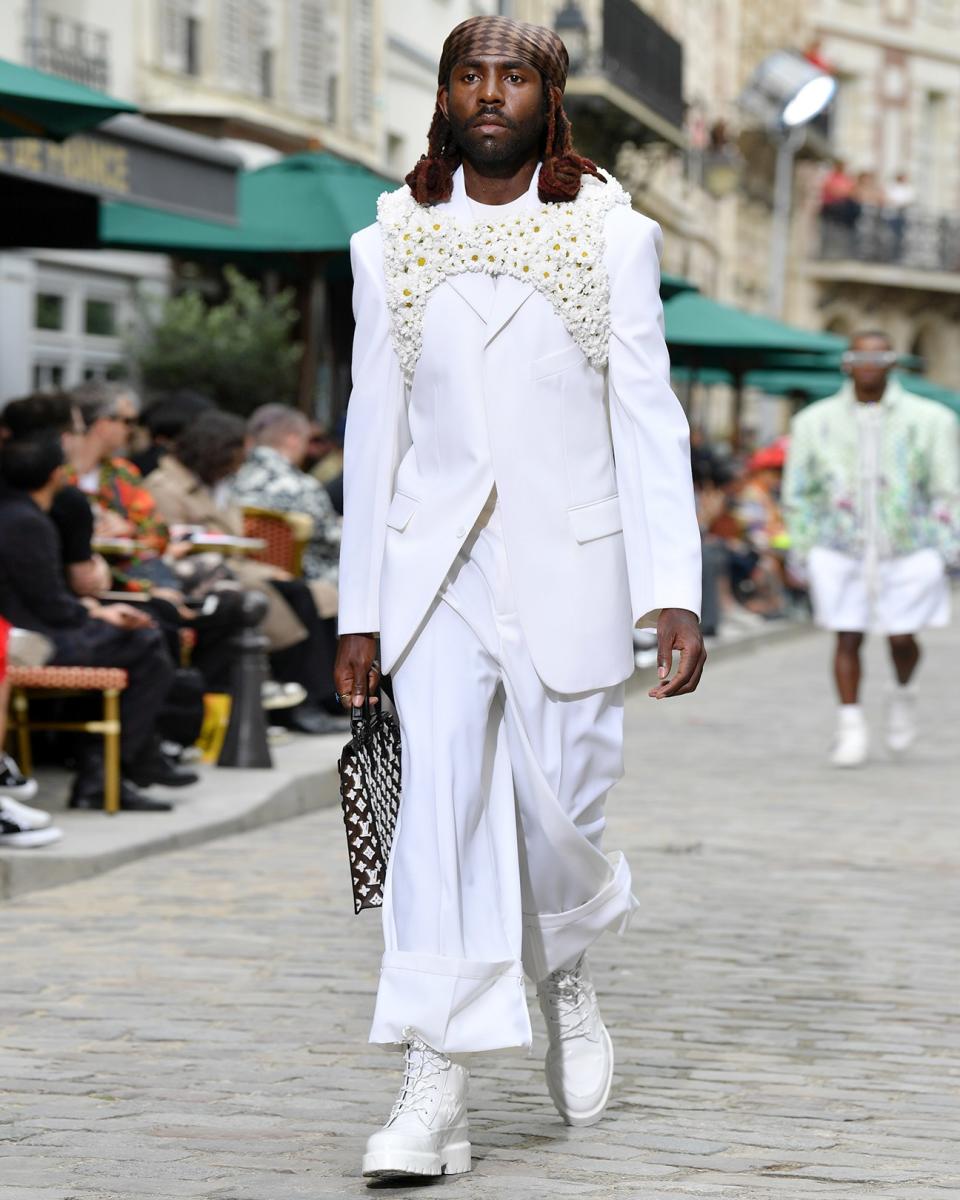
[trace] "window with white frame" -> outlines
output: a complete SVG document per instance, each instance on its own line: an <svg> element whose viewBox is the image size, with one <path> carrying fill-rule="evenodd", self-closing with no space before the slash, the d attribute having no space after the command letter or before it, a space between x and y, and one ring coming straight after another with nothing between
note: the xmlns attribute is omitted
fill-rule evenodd
<svg viewBox="0 0 960 1200"><path fill-rule="evenodd" d="M947 192L947 163L943 154L948 120L948 96L942 92L928 91L923 93L917 126L915 146L918 190L921 204L936 211L948 208L949 198Z"/></svg>
<svg viewBox="0 0 960 1200"><path fill-rule="evenodd" d="M261 96L268 94L265 88L272 87L272 71L269 65L273 60L265 53L271 50L269 38L269 11L265 0L221 0L220 13L220 41L219 50L222 80L227 86L252 95Z"/></svg>
<svg viewBox="0 0 960 1200"><path fill-rule="evenodd" d="M960 2L956 0L923 0L920 12L921 19L944 28L955 29L960 23Z"/></svg>
<svg viewBox="0 0 960 1200"><path fill-rule="evenodd" d="M334 123L337 115L336 97L338 84L340 48L337 27L332 18L329 0L289 0L292 56L291 71L293 98L295 106L327 123Z"/></svg>
<svg viewBox="0 0 960 1200"><path fill-rule="evenodd" d="M199 0L161 0L160 11L160 49L161 63L166 69L193 76L201 74L201 18Z"/></svg>
<svg viewBox="0 0 960 1200"><path fill-rule="evenodd" d="M354 131L360 133L369 132L373 124L374 106L374 0L354 0L350 7L351 32L351 112Z"/></svg>

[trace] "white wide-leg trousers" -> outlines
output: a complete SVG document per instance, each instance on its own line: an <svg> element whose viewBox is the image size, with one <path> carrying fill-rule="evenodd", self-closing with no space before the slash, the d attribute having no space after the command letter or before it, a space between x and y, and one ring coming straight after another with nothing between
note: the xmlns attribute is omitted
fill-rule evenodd
<svg viewBox="0 0 960 1200"><path fill-rule="evenodd" d="M629 867L620 853L608 858L600 849L606 793L622 774L623 685L585 694L561 695L545 687L533 667L516 614L497 507L491 502L454 565L432 610L392 675L402 734L403 795L386 881L383 915L385 947L370 1041L399 1043L410 1028L437 1049L454 1054L531 1044L531 1032L523 974L538 982L558 967L572 961L608 927L623 929L634 905Z"/></svg>

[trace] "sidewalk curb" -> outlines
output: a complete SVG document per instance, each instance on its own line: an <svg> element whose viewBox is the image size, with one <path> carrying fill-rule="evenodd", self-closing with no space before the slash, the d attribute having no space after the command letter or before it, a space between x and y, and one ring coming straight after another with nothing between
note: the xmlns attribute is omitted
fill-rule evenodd
<svg viewBox="0 0 960 1200"><path fill-rule="evenodd" d="M83 821L89 826L92 821L131 822L136 813L109 818L94 813L54 815L55 822L64 826L65 839L49 850L0 850L0 902L32 892L91 878L140 859L187 848L334 806L340 797L335 763L315 770L262 772L273 777L266 794L243 805L232 815L198 820L187 828L152 832L138 837L135 830L122 844L89 852L70 853L70 824ZM218 777L241 772L219 772L206 778L217 781L220 790L229 787L229 781ZM164 821L166 814L148 814L140 819L152 822ZM59 846L68 853L57 853Z"/></svg>

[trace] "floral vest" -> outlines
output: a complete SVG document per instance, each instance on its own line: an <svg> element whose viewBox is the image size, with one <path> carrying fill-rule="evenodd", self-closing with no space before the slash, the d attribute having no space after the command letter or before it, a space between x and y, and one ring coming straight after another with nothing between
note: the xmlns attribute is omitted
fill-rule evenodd
<svg viewBox="0 0 960 1200"><path fill-rule="evenodd" d="M606 366L610 332L609 282L604 262L606 216L616 205L630 204L630 197L614 178L605 174L606 184L587 176L575 201L543 203L512 215L501 223L461 221L444 212L444 205L426 208L416 203L407 187L380 196L377 221L381 227L391 336L407 383L411 382L422 348L422 331L427 302L435 288L448 277L468 272L510 276L539 290L551 303L561 321L590 362L599 371Z"/></svg>

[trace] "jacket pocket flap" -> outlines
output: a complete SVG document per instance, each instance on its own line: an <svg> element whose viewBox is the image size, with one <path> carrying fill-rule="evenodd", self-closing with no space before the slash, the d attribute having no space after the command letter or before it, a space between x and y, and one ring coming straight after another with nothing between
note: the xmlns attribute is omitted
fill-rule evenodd
<svg viewBox="0 0 960 1200"><path fill-rule="evenodd" d="M398 491L394 496L387 511L386 524L396 530L403 532L419 505L419 500Z"/></svg>
<svg viewBox="0 0 960 1200"><path fill-rule="evenodd" d="M531 368L531 373L534 380L560 373L585 361L585 355L578 345L573 345L564 349L540 357L533 362Z"/></svg>
<svg viewBox="0 0 960 1200"><path fill-rule="evenodd" d="M589 504L577 506L568 510L572 528L577 541L581 543L622 531L622 519L617 494Z"/></svg>

